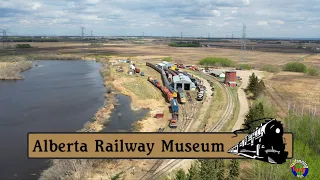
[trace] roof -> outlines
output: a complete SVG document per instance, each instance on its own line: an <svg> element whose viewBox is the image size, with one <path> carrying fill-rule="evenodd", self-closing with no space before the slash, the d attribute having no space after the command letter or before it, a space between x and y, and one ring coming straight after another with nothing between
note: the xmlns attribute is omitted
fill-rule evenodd
<svg viewBox="0 0 320 180"><path fill-rule="evenodd" d="M186 82L191 83L192 82L191 79L187 76L186 76L181 73L179 75L173 76L173 82L175 83L183 81Z"/></svg>
<svg viewBox="0 0 320 180"><path fill-rule="evenodd" d="M163 63L159 63L157 65L161 66L165 66L167 65Z"/></svg>
<svg viewBox="0 0 320 180"><path fill-rule="evenodd" d="M210 73L212 73L216 75L224 74L222 73L224 72L217 70L211 70Z"/></svg>
<svg viewBox="0 0 320 180"><path fill-rule="evenodd" d="M236 73L236 71L232 70L228 70L230 71L226 71L226 73Z"/></svg>

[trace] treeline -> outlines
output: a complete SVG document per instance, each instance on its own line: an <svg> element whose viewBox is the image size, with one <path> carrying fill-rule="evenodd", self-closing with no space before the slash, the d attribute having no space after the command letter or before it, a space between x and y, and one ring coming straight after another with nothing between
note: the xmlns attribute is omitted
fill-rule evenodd
<svg viewBox="0 0 320 180"><path fill-rule="evenodd" d="M169 46L174 47L199 47L201 46L200 43L196 41L191 41L193 42L173 42L169 43Z"/></svg>
<svg viewBox="0 0 320 180"><path fill-rule="evenodd" d="M199 62L200 65L213 66L219 66L228 67L232 67L234 66L232 61L231 60L226 58L212 57L208 57L203 59Z"/></svg>
<svg viewBox="0 0 320 180"><path fill-rule="evenodd" d="M8 39L8 41L13 42L58 42L58 39L50 38L50 39L34 38L19 38L15 39L17 38L11 38L13 39Z"/></svg>
<svg viewBox="0 0 320 180"><path fill-rule="evenodd" d="M240 172L240 166L238 160L230 160L230 161L218 159L198 159L200 160L196 160L191 166L190 168L186 173L183 169L179 169L174 175L174 180L235 180L239 178Z"/></svg>
<svg viewBox="0 0 320 180"><path fill-rule="evenodd" d="M258 80L260 79L254 74L256 73L252 73L252 74L253 75L249 76L249 80L248 85L246 89L246 92L252 93L252 98L255 99L264 91L265 87L265 85L262 79Z"/></svg>
<svg viewBox="0 0 320 180"><path fill-rule="evenodd" d="M16 44L15 47L18 48L31 48L33 47L29 44Z"/></svg>

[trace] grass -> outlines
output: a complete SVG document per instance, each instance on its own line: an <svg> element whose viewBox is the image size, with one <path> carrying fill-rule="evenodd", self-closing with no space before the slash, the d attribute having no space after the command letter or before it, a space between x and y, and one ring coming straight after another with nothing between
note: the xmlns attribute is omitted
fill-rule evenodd
<svg viewBox="0 0 320 180"><path fill-rule="evenodd" d="M254 67L248 64L238 64L237 67L242 69L249 70L254 69Z"/></svg>
<svg viewBox="0 0 320 180"><path fill-rule="evenodd" d="M73 54L57 54L51 53L53 54L44 53L46 54L30 54L26 55L26 58L29 60L79 60L83 58L85 56Z"/></svg>
<svg viewBox="0 0 320 180"><path fill-rule="evenodd" d="M26 59L22 57L2 57L0 60L0 79L3 80L17 80L25 78L20 74L20 73L28 69L32 68L33 65L32 62L24 60Z"/></svg>
<svg viewBox="0 0 320 180"><path fill-rule="evenodd" d="M166 57L161 60L168 62L172 62L172 57L170 56L168 57Z"/></svg>
<svg viewBox="0 0 320 180"><path fill-rule="evenodd" d="M214 66L219 66L228 67L232 67L234 66L232 61L231 60L226 58L212 57L208 57L203 59L199 62L200 65L204 65L209 66L207 65Z"/></svg>
<svg viewBox="0 0 320 180"><path fill-rule="evenodd" d="M319 69L315 67L309 67L307 71L308 71L307 74L311 76L318 76L320 73Z"/></svg>
<svg viewBox="0 0 320 180"><path fill-rule="evenodd" d="M238 97L237 90L238 92L238 88L239 86L240 88L240 84L239 83L238 87L233 87L235 88L228 87L228 91L229 90L234 101L234 107L232 120L231 118L223 127L221 131L225 132L229 132L233 130L232 129L236 122L237 121L240 109L240 103Z"/></svg>
<svg viewBox="0 0 320 180"><path fill-rule="evenodd" d="M261 71L264 71L272 73L279 73L280 72L280 68L276 66L272 65L264 65L261 69Z"/></svg>

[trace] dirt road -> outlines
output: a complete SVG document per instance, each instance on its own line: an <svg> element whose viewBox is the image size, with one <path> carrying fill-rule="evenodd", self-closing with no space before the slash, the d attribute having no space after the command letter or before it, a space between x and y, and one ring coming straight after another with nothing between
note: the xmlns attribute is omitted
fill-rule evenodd
<svg viewBox="0 0 320 180"><path fill-rule="evenodd" d="M239 75L242 79L242 83L238 90L238 97L240 105L240 108L238 118L232 130L233 131L240 129L244 121L246 113L249 111L249 106L244 90L247 86L249 81L249 76L254 72L256 76L258 76L259 79L263 77L264 77L264 75L262 71L254 71L256 70L247 71L241 70L240 72L238 69L237 74L238 77Z"/></svg>

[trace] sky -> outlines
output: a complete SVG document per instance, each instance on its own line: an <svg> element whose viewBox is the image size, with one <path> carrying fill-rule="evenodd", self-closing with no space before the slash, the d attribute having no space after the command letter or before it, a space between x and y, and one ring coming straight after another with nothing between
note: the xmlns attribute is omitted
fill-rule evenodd
<svg viewBox="0 0 320 180"><path fill-rule="evenodd" d="M246 37L285 37L308 38L320 38L320 0L209 0L77 0L0 0L0 29L9 29L7 35L54 35L58 36L65 35L74 36L81 35L80 25L85 27L84 35L91 35L91 31L95 36L140 36L143 34L146 36L180 36L182 31L182 36L187 36L208 37L210 32L210 37L233 37L238 38L242 36L243 24L246 26Z"/></svg>

